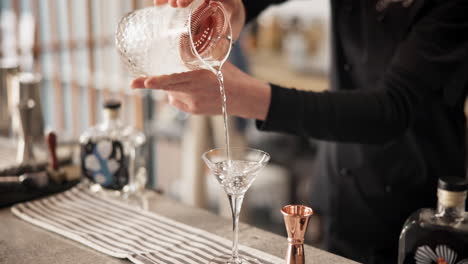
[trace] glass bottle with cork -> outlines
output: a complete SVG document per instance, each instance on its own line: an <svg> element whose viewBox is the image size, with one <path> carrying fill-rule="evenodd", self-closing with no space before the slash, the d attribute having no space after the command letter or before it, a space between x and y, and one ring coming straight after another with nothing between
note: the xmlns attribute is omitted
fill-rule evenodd
<svg viewBox="0 0 468 264"><path fill-rule="evenodd" d="M147 180L144 158L144 144L146 140L144 134L123 123L120 118L121 102L117 100L109 100L104 103L104 121L96 126L88 129L80 136L81 152L81 162L82 172L85 177L91 181L90 190L97 192L103 192L116 195L125 195L137 193L143 189Z"/></svg>
<svg viewBox="0 0 468 264"><path fill-rule="evenodd" d="M407 220L401 232L399 244L399 255L398 264L405 264L414 263L421 264L429 263L446 264L464 264L468 263L468 215L465 211L465 203L467 192L468 181L464 178L451 177L439 178L437 191L438 201L437 209L421 209L412 214Z"/></svg>

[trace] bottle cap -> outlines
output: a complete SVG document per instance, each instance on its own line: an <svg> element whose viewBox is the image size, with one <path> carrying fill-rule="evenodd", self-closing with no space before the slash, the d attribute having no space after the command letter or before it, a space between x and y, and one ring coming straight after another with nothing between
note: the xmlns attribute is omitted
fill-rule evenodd
<svg viewBox="0 0 468 264"><path fill-rule="evenodd" d="M440 177L438 181L438 188L443 190L455 192L462 192L466 191L468 186L468 182L466 178L458 177Z"/></svg>
<svg viewBox="0 0 468 264"><path fill-rule="evenodd" d="M117 110L120 109L121 105L121 102L118 100L114 99L110 99L110 100L105 101L104 105L103 105L105 109Z"/></svg>

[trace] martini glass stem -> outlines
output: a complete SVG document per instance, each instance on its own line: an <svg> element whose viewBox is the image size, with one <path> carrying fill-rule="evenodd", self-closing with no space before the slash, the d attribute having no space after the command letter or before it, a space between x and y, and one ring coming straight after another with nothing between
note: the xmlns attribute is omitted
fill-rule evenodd
<svg viewBox="0 0 468 264"><path fill-rule="evenodd" d="M238 230L239 218L243 200L244 199L244 195L228 195L229 200L232 212L233 226L233 234L232 255L232 260L235 264L238 259L239 259L238 248Z"/></svg>

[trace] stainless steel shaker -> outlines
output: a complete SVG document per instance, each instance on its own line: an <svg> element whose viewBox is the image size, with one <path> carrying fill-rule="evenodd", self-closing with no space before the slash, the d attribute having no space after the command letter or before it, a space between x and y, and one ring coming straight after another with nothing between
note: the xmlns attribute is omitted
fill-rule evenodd
<svg viewBox="0 0 468 264"><path fill-rule="evenodd" d="M32 133L33 115L35 107L34 101L30 100L29 102L20 104L17 106L20 119L21 123L20 124L20 128L18 137L17 158L17 162L20 164L24 164L29 163L35 161L34 148Z"/></svg>

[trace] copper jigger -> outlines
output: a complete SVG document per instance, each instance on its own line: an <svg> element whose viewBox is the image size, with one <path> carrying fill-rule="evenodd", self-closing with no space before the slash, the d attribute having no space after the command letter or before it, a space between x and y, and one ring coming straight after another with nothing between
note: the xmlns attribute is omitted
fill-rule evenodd
<svg viewBox="0 0 468 264"><path fill-rule="evenodd" d="M303 244L306 231L310 218L314 211L309 207L301 205L288 205L283 207L281 211L283 215L287 231L288 237L288 247L286 255L285 260L287 264L305 264L305 257Z"/></svg>

